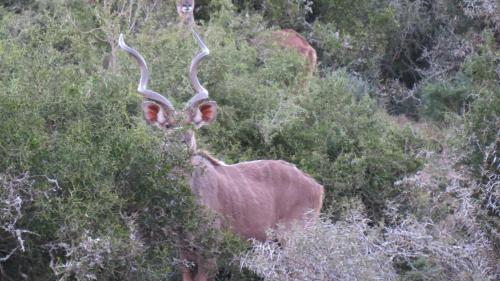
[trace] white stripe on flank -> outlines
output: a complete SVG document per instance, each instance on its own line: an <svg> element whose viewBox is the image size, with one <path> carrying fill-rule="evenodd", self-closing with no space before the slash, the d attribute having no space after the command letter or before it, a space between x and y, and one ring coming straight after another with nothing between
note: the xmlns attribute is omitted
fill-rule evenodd
<svg viewBox="0 0 500 281"><path fill-rule="evenodd" d="M234 165L247 164L255 163L265 161L269 161L267 160L254 160L252 161L247 161L234 164Z"/></svg>

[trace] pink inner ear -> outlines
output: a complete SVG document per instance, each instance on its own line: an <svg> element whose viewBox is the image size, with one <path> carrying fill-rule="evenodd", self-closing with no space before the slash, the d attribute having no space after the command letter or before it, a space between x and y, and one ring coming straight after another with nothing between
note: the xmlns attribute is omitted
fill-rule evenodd
<svg viewBox="0 0 500 281"><path fill-rule="evenodd" d="M147 121L152 122L157 122L158 118L158 114L160 110L159 106L154 104L151 104L147 105L145 110L145 114Z"/></svg>
<svg viewBox="0 0 500 281"><path fill-rule="evenodd" d="M209 104L204 104L199 107L199 109L202 115L202 120L206 122L210 121L211 120L215 117L215 113L213 105Z"/></svg>

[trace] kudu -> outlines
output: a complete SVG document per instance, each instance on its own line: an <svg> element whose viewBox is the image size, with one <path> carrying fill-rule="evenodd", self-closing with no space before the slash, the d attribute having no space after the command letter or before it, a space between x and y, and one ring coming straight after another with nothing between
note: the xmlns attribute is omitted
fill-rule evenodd
<svg viewBox="0 0 500 281"><path fill-rule="evenodd" d="M176 8L180 18L180 25L183 26L188 26L190 27L194 25L194 14L195 1L193 0L176 0Z"/></svg>
<svg viewBox="0 0 500 281"><path fill-rule="evenodd" d="M313 221L318 217L322 204L324 187L291 164L278 160L260 160L228 165L204 152L197 149L194 133L191 129L186 129L181 138L190 152L190 163L193 169L190 178L190 186L199 203L218 213L222 225L245 239L256 239L262 241L266 240L266 231L279 225L286 227L297 223L302 225L309 220ZM201 50L192 60L189 72L191 83L196 93L187 103L183 111L178 114L169 99L147 88L149 73L144 59L136 50L126 45L121 34L119 40L119 46L135 59L139 65L141 75L137 91L148 100L143 102L144 117L147 123L163 129L167 132L174 129L178 131L183 127L199 127L210 124L215 120L217 113L217 104L209 99L208 91L200 84L197 76L199 64L210 52L198 34L193 30L194 36ZM183 280L207 280L207 275L213 264L202 260L201 255L183 252L183 257L196 264L196 270L183 269Z"/></svg>
<svg viewBox="0 0 500 281"><path fill-rule="evenodd" d="M284 48L290 49L296 51L300 55L306 59L308 73L311 77L316 68L317 58L316 50L308 43L306 39L293 29L281 29L283 30L272 31L272 40L280 46Z"/></svg>

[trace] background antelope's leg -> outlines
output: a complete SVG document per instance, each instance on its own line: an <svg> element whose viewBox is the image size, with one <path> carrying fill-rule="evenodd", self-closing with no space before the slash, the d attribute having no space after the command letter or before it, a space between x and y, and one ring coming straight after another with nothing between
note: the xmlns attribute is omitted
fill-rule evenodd
<svg viewBox="0 0 500 281"><path fill-rule="evenodd" d="M195 272L194 268L188 266L184 266L184 264L181 269L182 273L182 280L185 281L193 281L195 280L195 276L196 272ZM183 259L185 259L185 257L182 257L184 255L180 254Z"/></svg>
<svg viewBox="0 0 500 281"><path fill-rule="evenodd" d="M194 281L193 274L190 270L186 268L185 271L183 268L182 279L184 281Z"/></svg>
<svg viewBox="0 0 500 281"><path fill-rule="evenodd" d="M199 260L198 263L198 268L197 273L195 279L195 281L201 281L214 280L217 269L216 261L215 257L207 260Z"/></svg>
<svg viewBox="0 0 500 281"><path fill-rule="evenodd" d="M207 277L205 272L201 272L199 270L194 280L195 281L208 281Z"/></svg>
<svg viewBox="0 0 500 281"><path fill-rule="evenodd" d="M183 265L181 266L182 276L182 280L185 281L194 281L195 279L195 268L192 266L187 265ZM181 249L180 254L181 259L186 260L190 262L194 261L193 257L193 253L189 250L185 249Z"/></svg>

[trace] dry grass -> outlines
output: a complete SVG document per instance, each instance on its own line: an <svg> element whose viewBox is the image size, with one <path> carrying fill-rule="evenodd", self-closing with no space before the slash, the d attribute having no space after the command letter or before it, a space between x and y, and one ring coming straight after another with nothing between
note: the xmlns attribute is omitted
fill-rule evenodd
<svg viewBox="0 0 500 281"><path fill-rule="evenodd" d="M385 226L373 227L360 211L352 212L342 220L334 222L324 217L317 223L302 229L296 228L287 237L285 248L274 242L253 242L254 248L241 258L240 265L253 271L266 280L401 280L475 280L497 280L499 272L495 264L495 255L490 239L482 230L482 222L478 219L484 212L473 195L477 185L457 163L457 159L446 153L431 155L428 164L419 172L396 183L403 191L397 202L388 204Z"/></svg>

